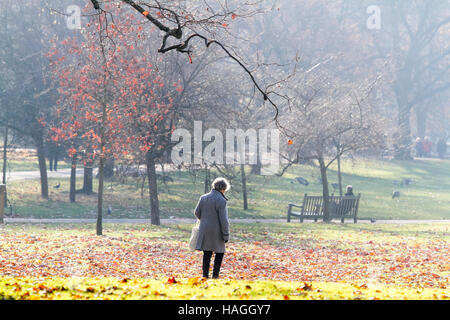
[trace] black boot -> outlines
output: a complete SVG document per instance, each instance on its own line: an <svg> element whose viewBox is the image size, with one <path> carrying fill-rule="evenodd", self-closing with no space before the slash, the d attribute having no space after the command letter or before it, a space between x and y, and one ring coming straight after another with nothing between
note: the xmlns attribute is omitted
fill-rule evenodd
<svg viewBox="0 0 450 320"><path fill-rule="evenodd" d="M219 276L221 265L223 259L224 253L216 253L215 256L213 272L213 278L215 279L219 278Z"/></svg>
<svg viewBox="0 0 450 320"><path fill-rule="evenodd" d="M212 251L204 251L203 260L203 267L202 265L203 277L207 279L208 279L209 276L210 262L212 255Z"/></svg>

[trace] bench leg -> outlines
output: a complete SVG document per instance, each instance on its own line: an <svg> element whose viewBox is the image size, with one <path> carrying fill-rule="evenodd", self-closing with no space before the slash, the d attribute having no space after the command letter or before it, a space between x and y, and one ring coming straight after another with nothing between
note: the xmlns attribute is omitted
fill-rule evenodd
<svg viewBox="0 0 450 320"><path fill-rule="evenodd" d="M288 212L287 217L287 222L290 223L291 219L290 220L290 215Z"/></svg>
<svg viewBox="0 0 450 320"><path fill-rule="evenodd" d="M345 218L343 216L341 219L341 223L344 223L345 222Z"/></svg>

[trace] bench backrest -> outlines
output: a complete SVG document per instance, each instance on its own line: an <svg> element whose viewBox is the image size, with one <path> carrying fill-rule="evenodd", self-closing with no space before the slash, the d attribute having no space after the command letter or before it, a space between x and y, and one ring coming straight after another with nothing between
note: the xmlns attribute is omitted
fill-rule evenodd
<svg viewBox="0 0 450 320"><path fill-rule="evenodd" d="M323 197L321 196L308 196L306 193L304 199L303 203L302 212L303 216L323 216Z"/></svg>
<svg viewBox="0 0 450 320"><path fill-rule="evenodd" d="M330 198L330 212L332 216L341 218L342 217L354 217L358 210L360 198L360 193L356 196L334 196Z"/></svg>
<svg viewBox="0 0 450 320"><path fill-rule="evenodd" d="M333 193L329 198L329 204L330 213L332 217L339 217L339 218L347 216L352 217L357 213L359 205L360 198L360 194L354 197L350 196L335 196ZM303 216L323 217L323 196L309 196L305 194L303 202L302 211Z"/></svg>

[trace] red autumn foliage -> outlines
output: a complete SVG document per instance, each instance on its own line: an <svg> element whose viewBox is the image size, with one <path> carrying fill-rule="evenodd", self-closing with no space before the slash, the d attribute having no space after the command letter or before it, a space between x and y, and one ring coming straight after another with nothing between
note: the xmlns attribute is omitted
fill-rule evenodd
<svg viewBox="0 0 450 320"><path fill-rule="evenodd" d="M98 36L99 23L93 22L89 24L88 31L61 42L59 51L56 46L47 55L51 60L59 87L60 96L56 113L60 122L52 128L54 139L62 141L72 141L75 146L69 149L69 154L83 153L84 158L97 158L101 155L120 157L138 149L145 152L151 150L154 143L154 131L163 126L164 120L172 106L173 100L167 92L163 91L164 83L153 65L152 59L145 50L145 43L135 40L142 37L144 33L143 28L134 24L133 16L123 15L114 26L103 43L99 43ZM146 131L135 134L135 127L144 127ZM120 8L110 8L117 15L121 15ZM179 93L182 90L178 84L176 89ZM86 150L91 150L88 154Z"/></svg>

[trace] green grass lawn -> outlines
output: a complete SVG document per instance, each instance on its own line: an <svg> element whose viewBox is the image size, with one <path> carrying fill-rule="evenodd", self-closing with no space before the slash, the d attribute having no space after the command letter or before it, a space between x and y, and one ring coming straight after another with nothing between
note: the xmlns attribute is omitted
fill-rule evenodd
<svg viewBox="0 0 450 320"><path fill-rule="evenodd" d="M449 286L450 268L448 247L450 240L449 223L412 225L376 224L289 224L285 223L271 224L231 224L231 239L226 252L219 280L202 280L201 275L201 253L188 251L187 246L191 226L186 224L162 226L105 224L103 237L95 236L95 224L62 225L10 224L0 226L0 299L278 299L362 299L366 300L415 299L450 299Z"/></svg>
<svg viewBox="0 0 450 320"><path fill-rule="evenodd" d="M414 161L386 161L362 160L355 162L343 161L343 185L353 184L355 192L362 194L358 218L395 219L450 219L450 161L429 159ZM287 203L301 203L304 193L312 195L320 195L322 186L317 181L319 174L318 168L306 166L293 166L283 177L269 176L250 176L248 185L249 193L249 210L243 210L241 194L235 190L230 191L228 206L230 218L286 218ZM76 204L69 204L68 199L69 181L49 179L50 201L41 200L39 196L39 183L35 181L12 182L8 186L8 191L18 216L25 217L48 218L52 217L83 218L96 217L96 196L79 196ZM201 175L195 180L188 172L171 172L174 183L159 183L161 218L176 217L193 217L193 210L199 197L204 191ZM105 183L105 208L110 204L113 210L112 218L147 218L149 205L147 187L142 198L139 182L130 178L124 185L114 180ZM406 187L394 186L393 180L412 179L417 183ZM336 167L331 167L329 171L329 184L337 182ZM295 177L304 177L310 182L310 186L304 186L295 181ZM392 194L395 189L401 192L401 200L392 200ZM61 182L61 189L52 189L58 182ZM78 179L77 188L81 188L83 182Z"/></svg>

